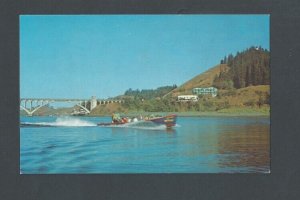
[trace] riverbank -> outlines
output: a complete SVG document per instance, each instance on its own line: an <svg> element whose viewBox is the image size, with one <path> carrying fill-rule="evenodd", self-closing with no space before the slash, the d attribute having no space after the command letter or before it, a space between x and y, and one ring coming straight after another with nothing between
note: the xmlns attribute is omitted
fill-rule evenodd
<svg viewBox="0 0 300 200"><path fill-rule="evenodd" d="M175 114L179 116L186 117L210 116L266 116L266 117L270 116L270 110L267 106L263 108L232 108L224 109L217 111L203 111L205 112L198 111L178 112L137 112L139 111L133 112L134 111L123 113L119 113L122 115L131 117L138 116L143 115L141 116L154 115L162 115ZM110 114L100 114L102 115L96 114L92 114L87 116L110 116Z"/></svg>

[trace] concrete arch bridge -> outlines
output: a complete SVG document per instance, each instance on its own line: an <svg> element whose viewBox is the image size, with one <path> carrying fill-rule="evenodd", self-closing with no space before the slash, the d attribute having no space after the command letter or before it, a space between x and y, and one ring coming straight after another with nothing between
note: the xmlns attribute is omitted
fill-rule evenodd
<svg viewBox="0 0 300 200"><path fill-rule="evenodd" d="M62 102L73 103L78 106L84 110L86 114L89 114L97 105L101 105L113 103L122 103L125 101L121 100L112 100L114 99L107 100L95 99L97 98L93 97L90 99L69 99L49 98L21 98L20 101L20 110L24 110L27 114L28 116L32 116L35 112L44 106L46 106L50 104L51 103Z"/></svg>

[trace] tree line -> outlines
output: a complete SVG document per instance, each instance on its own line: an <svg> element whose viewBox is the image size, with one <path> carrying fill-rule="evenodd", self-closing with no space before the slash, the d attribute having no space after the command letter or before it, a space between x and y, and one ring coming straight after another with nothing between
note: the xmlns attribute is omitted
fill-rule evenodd
<svg viewBox="0 0 300 200"><path fill-rule="evenodd" d="M259 47L249 47L251 48L244 50L246 51L238 52L234 57L231 53L219 62L222 64L227 64L230 70L226 71L220 71L220 74L216 76L213 82L213 86L220 89L224 89L241 88L253 85L270 85L270 52L266 49Z"/></svg>
<svg viewBox="0 0 300 200"><path fill-rule="evenodd" d="M161 97L166 94L173 90L173 89L177 88L177 85L174 84L173 86L165 86L159 87L155 89L141 89L143 90L136 89L134 90L130 88L131 89L126 90L124 94L126 96L130 96L139 99L153 99L159 97Z"/></svg>
<svg viewBox="0 0 300 200"><path fill-rule="evenodd" d="M224 101L220 101L216 99L210 98L203 98L197 102L181 102L170 99L163 99L159 100L157 99L153 99L141 101L137 99L127 99L122 106L128 110L132 111L143 112L177 112L200 111L217 111L234 107L238 107L230 105L230 100L224 98ZM241 102L244 106L249 107L260 107L264 105L269 105L269 94L265 95L266 94L259 94L259 100L250 99L244 102Z"/></svg>

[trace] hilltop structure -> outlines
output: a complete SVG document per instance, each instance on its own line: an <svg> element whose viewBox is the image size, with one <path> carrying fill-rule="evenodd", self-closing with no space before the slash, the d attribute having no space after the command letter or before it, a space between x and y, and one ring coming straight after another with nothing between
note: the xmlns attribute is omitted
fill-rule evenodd
<svg viewBox="0 0 300 200"><path fill-rule="evenodd" d="M209 95L209 94L213 96L211 97L215 97L217 96L217 92L218 92L217 88L213 87L208 87L206 88L193 88L192 90L193 94L200 95Z"/></svg>

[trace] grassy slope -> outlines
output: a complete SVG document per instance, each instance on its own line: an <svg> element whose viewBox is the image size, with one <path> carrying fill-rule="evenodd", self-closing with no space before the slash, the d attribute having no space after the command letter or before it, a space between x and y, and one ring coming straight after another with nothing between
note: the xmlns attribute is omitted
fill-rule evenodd
<svg viewBox="0 0 300 200"><path fill-rule="evenodd" d="M170 92L168 95L175 96L186 94L190 94L192 93L191 90L196 87L208 87L212 86L213 81L216 75L220 75L218 74L222 71L226 71L230 68L225 64L220 64L216 66L211 68L203 73L200 74L196 76L190 80L186 82L182 85Z"/></svg>
<svg viewBox="0 0 300 200"><path fill-rule="evenodd" d="M230 105L230 106L241 107L245 106L245 104L253 102L258 102L260 97L264 99L267 98L267 95L270 95L270 86L268 85L260 85L256 86L251 86L244 88L239 89L229 92L231 91L224 91L226 90L220 91L220 94L221 98L217 98L217 101L228 101Z"/></svg>
<svg viewBox="0 0 300 200"><path fill-rule="evenodd" d="M220 116L218 115L227 116L246 116L269 115L269 111L270 109L268 105L264 105L260 107L257 106L256 103L261 98L265 99L269 92L269 85L261 85L259 86L252 86L231 91L220 91L220 96L215 98L208 96L206 96L198 101L203 102L211 102L215 105L225 102L229 102L229 108L221 109L217 111L205 112L202 111L198 112L178 112L177 114L181 116ZM94 116L99 115L110 115L114 112L124 113L128 115L138 116L140 114L146 114L148 113L134 111L125 109L121 104L115 103L104 105L99 105L92 111L90 115ZM256 105L248 106L249 102L251 102ZM166 113L159 113L162 114L168 114Z"/></svg>

